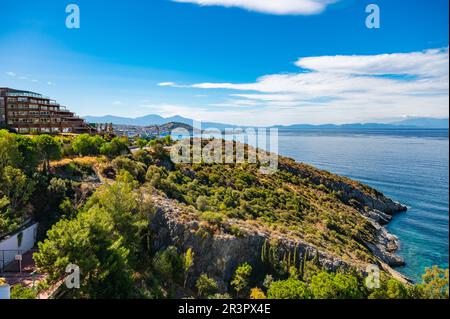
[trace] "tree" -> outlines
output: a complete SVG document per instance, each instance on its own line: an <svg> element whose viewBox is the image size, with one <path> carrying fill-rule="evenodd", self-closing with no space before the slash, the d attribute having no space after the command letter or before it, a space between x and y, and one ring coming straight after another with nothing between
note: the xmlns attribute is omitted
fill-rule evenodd
<svg viewBox="0 0 450 319"><path fill-rule="evenodd" d="M252 288L250 294L250 299L267 299L267 298L263 291L259 288Z"/></svg>
<svg viewBox="0 0 450 319"><path fill-rule="evenodd" d="M314 298L319 299L355 299L364 297L359 285L358 280L355 276L348 274L343 274L339 273L335 274L324 271L320 271L320 272L313 276L311 280L310 287L313 294Z"/></svg>
<svg viewBox="0 0 450 319"><path fill-rule="evenodd" d="M40 135L36 137L37 147L41 156L41 157L44 162L44 172L48 171L50 160L57 160L61 158L62 151L60 143L56 139L49 135Z"/></svg>
<svg viewBox="0 0 450 319"><path fill-rule="evenodd" d="M16 139L18 144L18 149L21 154L23 159L21 163L20 168L24 170L24 172L31 175L36 169L40 163L41 159L36 140L27 136L17 135Z"/></svg>
<svg viewBox="0 0 450 319"><path fill-rule="evenodd" d="M14 135L5 130L0 130L0 175L2 171L6 166L12 166L17 167L16 165L22 163L23 158L21 153L19 150L19 145Z"/></svg>
<svg viewBox="0 0 450 319"><path fill-rule="evenodd" d="M100 153L100 149L105 142L103 138L97 135L95 136L91 136L88 134L81 134L74 139L72 143L72 147L74 152L82 156L94 155L98 155Z"/></svg>
<svg viewBox="0 0 450 319"><path fill-rule="evenodd" d="M196 201L196 205L198 210L201 211L203 211L207 210L208 205L208 201L206 197L204 196L199 196Z"/></svg>
<svg viewBox="0 0 450 319"><path fill-rule="evenodd" d="M246 263L245 263L241 265L236 269L232 282L231 280L231 284L234 289L237 293L237 297L239 300L239 295L241 291L245 289L249 284L250 277L252 272L252 268L250 264Z"/></svg>
<svg viewBox="0 0 450 319"><path fill-rule="evenodd" d="M114 221L115 229L123 237L124 243L131 251L130 262L134 264L138 264L148 256L142 245L148 241L149 233L149 217L154 212L154 207L151 199L135 190L135 183L119 175L116 182L111 185L105 185L99 188L89 199L85 206L85 210L94 207L99 207L106 210Z"/></svg>
<svg viewBox="0 0 450 319"><path fill-rule="evenodd" d="M1 179L1 185L0 191L7 196L9 202L9 206L13 213L24 207L27 202L33 190L33 182L29 180L25 174L19 169L8 166L4 170Z"/></svg>
<svg viewBox="0 0 450 319"><path fill-rule="evenodd" d="M126 139L116 137L111 140L111 142L103 144L100 148L100 153L107 156L111 158L113 158L117 156L129 154L131 152L130 151L128 147L128 143Z"/></svg>
<svg viewBox="0 0 450 319"><path fill-rule="evenodd" d="M369 299L410 299L410 293L415 293L413 287L418 287L411 285L410 288L397 280L392 278L390 278L382 281L379 288L375 288L368 296Z"/></svg>
<svg viewBox="0 0 450 319"><path fill-rule="evenodd" d="M31 288L23 287L22 285L18 284L16 285L14 285L11 289L11 299L36 299L37 295L37 292Z"/></svg>
<svg viewBox="0 0 450 319"><path fill-rule="evenodd" d="M146 173L146 169L145 164L138 162L135 161L127 157L123 156L118 156L120 157L115 158L111 163L115 170L118 172L121 170L125 170L131 174L134 178L141 182L145 180Z"/></svg>
<svg viewBox="0 0 450 319"><path fill-rule="evenodd" d="M128 262L129 250L124 245L123 237L115 229L114 221L106 210L98 207L94 207L86 211L79 213L76 219L70 220L61 220L47 233L48 237L45 241L38 244L40 250L33 256L39 270L48 273L50 281L58 281L66 275L65 270L70 263L75 264L81 268L81 280L80 289L73 289L67 292L68 296L87 298L127 298L131 296L133 291L133 285L130 266Z"/></svg>
<svg viewBox="0 0 450 319"><path fill-rule="evenodd" d="M176 247L170 246L165 250L156 254L153 260L153 266L155 270L163 280L163 281L167 287L171 282L180 283L183 281L183 259L177 251Z"/></svg>
<svg viewBox="0 0 450 319"><path fill-rule="evenodd" d="M138 151L134 152L133 157L135 160L144 164L149 167L152 163L153 165L153 159L150 154L147 150L142 149L140 150L136 150Z"/></svg>
<svg viewBox="0 0 450 319"><path fill-rule="evenodd" d="M218 289L218 287L217 283L214 279L210 278L205 274L204 273L199 276L199 277L196 282L196 285L197 291L199 298L205 298L210 295L215 293Z"/></svg>
<svg viewBox="0 0 450 319"><path fill-rule="evenodd" d="M274 281L270 286L267 292L268 299L310 299L312 296L310 291L305 283L301 281L296 279L291 278L286 280L280 281Z"/></svg>
<svg viewBox="0 0 450 319"><path fill-rule="evenodd" d="M68 291L68 296L96 298L125 298L134 296L135 291L132 274L144 266L149 264L149 216L153 209L152 203L136 189L134 184L119 176L117 181L111 185L105 185L98 188L74 219L60 221L48 231L46 240L39 244L39 252L34 255L37 266L43 271L48 272L51 281L56 281L66 276L65 269L68 264L72 263L79 266L82 274L81 290ZM182 276L182 261L176 271Z"/></svg>
<svg viewBox="0 0 450 319"><path fill-rule="evenodd" d="M426 268L426 272L422 277L422 283L420 287L423 292L424 297L430 299L449 299L449 269L442 269L437 266L433 266L432 268Z"/></svg>
<svg viewBox="0 0 450 319"><path fill-rule="evenodd" d="M403 284L397 280L393 279L390 279L389 281L388 279L386 293L388 299L407 299L409 298L408 293L408 291L404 284Z"/></svg>
<svg viewBox="0 0 450 319"><path fill-rule="evenodd" d="M184 287L186 287L186 285L188 278L189 273L191 270L194 264L194 253L192 249L193 248L188 248L185 254L184 255L184 264L183 262L185 278L184 279Z"/></svg>
<svg viewBox="0 0 450 319"><path fill-rule="evenodd" d="M140 138L136 140L136 145L142 150L147 144L148 143L147 140Z"/></svg>

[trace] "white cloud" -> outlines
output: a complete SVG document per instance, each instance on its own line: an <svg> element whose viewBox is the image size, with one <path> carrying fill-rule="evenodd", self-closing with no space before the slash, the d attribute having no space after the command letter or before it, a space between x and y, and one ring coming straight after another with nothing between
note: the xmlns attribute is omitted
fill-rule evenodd
<svg viewBox="0 0 450 319"><path fill-rule="evenodd" d="M336 2L339 0L171 0L173 1L183 3L192 3L204 6L213 6L236 7L267 14L284 15L311 15L323 12L328 5Z"/></svg>
<svg viewBox="0 0 450 319"><path fill-rule="evenodd" d="M440 76L448 74L448 48L446 49L433 49L420 52L388 54L357 56L324 56L318 57L300 58L295 64L302 68L317 71L321 71L347 74L360 74L381 75L388 74L428 76Z"/></svg>
<svg viewBox="0 0 450 319"><path fill-rule="evenodd" d="M160 82L162 83L158 83L158 86L164 87L168 86L173 87L171 86L176 86L176 83L172 82Z"/></svg>
<svg viewBox="0 0 450 319"><path fill-rule="evenodd" d="M334 56L301 57L295 64L301 68L298 73L282 74L272 74L260 77L253 83L200 83L191 85L192 88L205 89L222 89L231 90L231 98L221 104L243 108L234 120L246 124L311 123L323 123L327 122L340 123L378 121L407 116L434 117L448 117L449 87L449 48L442 48L418 52L374 55ZM225 111L222 116L229 118Z"/></svg>
<svg viewBox="0 0 450 319"><path fill-rule="evenodd" d="M121 101L113 101L112 104L115 105L121 105L124 103Z"/></svg>
<svg viewBox="0 0 450 319"><path fill-rule="evenodd" d="M12 77L16 77L16 73L12 72L6 72L7 75Z"/></svg>

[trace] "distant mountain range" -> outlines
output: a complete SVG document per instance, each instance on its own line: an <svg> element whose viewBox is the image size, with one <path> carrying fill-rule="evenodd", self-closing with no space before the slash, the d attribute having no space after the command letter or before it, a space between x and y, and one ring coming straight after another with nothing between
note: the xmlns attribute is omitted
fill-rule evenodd
<svg viewBox="0 0 450 319"><path fill-rule="evenodd" d="M331 124L315 125L303 124L299 124L284 126L279 125L274 127L281 129L408 129L406 128L415 129L449 129L449 119L418 118L415 119L410 119L396 122L388 123L355 123L339 125Z"/></svg>
<svg viewBox="0 0 450 319"><path fill-rule="evenodd" d="M112 116L110 115L98 117L92 116L87 116L83 118L89 123L111 123L117 125L144 126L161 125L171 123L179 123L186 124L193 127L193 120L179 116L174 116L166 118L155 114L151 114L142 117L132 118ZM238 127L234 125L220 123L210 122L202 122L202 128L216 128L220 130L227 128Z"/></svg>
<svg viewBox="0 0 450 319"><path fill-rule="evenodd" d="M411 118L405 120L389 123L367 123L363 124L359 123L346 124L342 125L328 124L319 125L301 124L287 125L289 126L278 125L273 127L281 129L389 129L410 128L449 129L449 119L419 118ZM152 114L146 116L134 118L120 117L108 115L99 117L91 116L84 117L87 122L92 123L111 123L117 125L146 126L161 125L173 122L186 124L192 126L194 120L180 116L174 116L165 118L158 115ZM221 130L228 128L238 127L239 126L229 124L210 122L202 122L202 129L215 128Z"/></svg>

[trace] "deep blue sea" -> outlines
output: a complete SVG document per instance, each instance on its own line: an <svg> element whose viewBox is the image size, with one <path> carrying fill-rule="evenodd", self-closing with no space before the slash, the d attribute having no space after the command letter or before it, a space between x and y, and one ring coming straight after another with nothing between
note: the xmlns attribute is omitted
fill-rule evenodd
<svg viewBox="0 0 450 319"><path fill-rule="evenodd" d="M309 129L305 130L279 130L279 151L281 155L290 157L328 171L355 179L374 187L389 197L408 206L408 212L397 214L388 226L389 231L399 237L402 246L398 252L406 261L406 266L396 269L418 282L425 268L434 265L448 268L449 248L449 139L448 130L320 130Z"/></svg>

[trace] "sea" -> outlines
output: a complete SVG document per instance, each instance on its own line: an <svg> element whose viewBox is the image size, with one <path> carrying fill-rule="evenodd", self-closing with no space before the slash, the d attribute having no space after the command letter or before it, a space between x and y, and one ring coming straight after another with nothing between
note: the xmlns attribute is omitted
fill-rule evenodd
<svg viewBox="0 0 450 319"><path fill-rule="evenodd" d="M409 211L396 214L391 223L386 228L400 239L401 246L397 253L404 258L406 265L396 269L416 282L420 282L426 267L436 265L448 269L449 251L449 131L445 129L345 129L287 129L279 131L279 153L300 162L311 164L319 168L360 181L380 191L390 198L407 206Z"/></svg>

